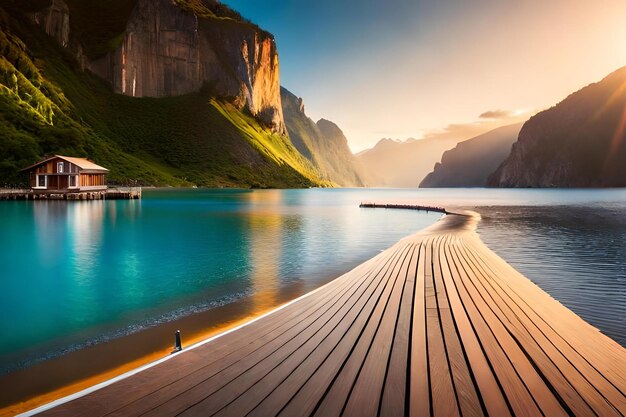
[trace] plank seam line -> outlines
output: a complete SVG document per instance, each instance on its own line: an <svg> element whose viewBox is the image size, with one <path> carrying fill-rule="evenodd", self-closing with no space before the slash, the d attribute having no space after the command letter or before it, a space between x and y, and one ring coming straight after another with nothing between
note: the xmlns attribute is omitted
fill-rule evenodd
<svg viewBox="0 0 626 417"><path fill-rule="evenodd" d="M498 279L498 285L506 292L504 285L519 298L523 304L524 304L547 326L565 343L584 361L601 377L609 384L615 388L622 396L626 396L626 394L615 384L609 379L587 359L585 355L581 354L568 340L549 323L544 319L543 315L539 314L511 285L505 283ZM492 268L500 269L495 266L486 265L496 277L497 272ZM469 249L478 256L473 248ZM578 369L574 364L571 365ZM595 384L592 384L595 388Z"/></svg>
<svg viewBox="0 0 626 417"><path fill-rule="evenodd" d="M491 373L499 388L503 398L509 410L510 415L514 417L515 413L509 399L495 370L491 360L484 347L483 342L479 336L474 323L467 310L466 302L468 301L462 298L458 289L457 279L454 279L454 274L452 274L452 278L451 280L466 315L474 333L475 338L479 345L486 362L489 366ZM446 261L450 267L451 274L453 268L457 271L457 275L460 280L460 271L453 258L452 257L452 247L459 243L451 242L451 243L445 252Z"/></svg>
<svg viewBox="0 0 626 417"><path fill-rule="evenodd" d="M283 345L281 345L269 353L263 358L256 362L252 365L241 372L236 376L229 381L226 381L223 385L216 389L207 396L192 404L185 408L185 410L181 411L178 415L183 413L186 411L191 409L198 404L206 401L213 395L219 391L252 368L256 366L268 357L272 355L281 349ZM340 305L332 315L331 320L352 297L353 293L349 292L351 288L347 288L339 297L333 297L334 301L331 303L330 307L321 313L322 317L328 309L332 308L336 305ZM295 349L296 350L306 343L307 343L309 339L318 333L324 326L323 325L317 330L308 338ZM201 385L202 383L218 374L219 372L204 380L195 386ZM310 328L309 325L298 332L298 335ZM362 280L357 283L357 289L363 285L364 281ZM342 304L339 304L344 296L348 296L347 297ZM237 362L235 362L228 367L235 366ZM372 275L373 271L371 271L366 275ZM282 361L280 363L272 368L272 370L277 366L279 366ZM293 352L286 356L289 357ZM219 413L219 410L215 411ZM319 318L315 320L316 322ZM263 347L262 345L259 349ZM272 371L270 370L268 373ZM178 395L182 395L182 393ZM166 403L160 404L162 405ZM228 404L224 405L227 406Z"/></svg>
<svg viewBox="0 0 626 417"><path fill-rule="evenodd" d="M432 382L430 352L428 340L428 307L426 285L427 287L426 276L427 271L429 268L434 287L434 279L432 276L433 272L432 263L432 238L428 238L425 247L425 256L424 279L424 298L425 296L424 307L425 333L427 339L425 343L426 350L427 368L429 391L429 408L430 416L433 417L434 415L433 390L433 386ZM431 254L430 259L430 265L426 262L429 258L427 257L429 245Z"/></svg>
<svg viewBox="0 0 626 417"><path fill-rule="evenodd" d="M443 277L443 267L442 262L445 258L448 271L450 268L445 257L445 248L449 245L450 235L446 235L439 247L439 259L440 267L442 270L442 280L444 289L448 303L447 303L451 313L452 321L462 351L466 366L476 393L484 416L488 416L489 415L480 389L477 382L474 371L471 366L466 349L466 345L462 342L462 338L458 327L457 318L451 304L449 294L448 285Z"/></svg>
<svg viewBox="0 0 626 417"><path fill-rule="evenodd" d="M381 412L385 387L385 383L387 379L389 371L389 368L394 349L395 344L394 343L398 329L398 325L399 319L402 309L401 310L404 293L412 261L415 254L415 250L416 244L411 244L411 253L408 264L406 270L404 281L397 313L395 321L394 331L391 340L391 346L387 360L387 363L384 376L383 377L383 383L381 388L380 399L378 406L377 415L380 416ZM405 391L405 399L407 397ZM410 354L406 355L410 357ZM418 255L419 258L419 252Z"/></svg>
<svg viewBox="0 0 626 417"><path fill-rule="evenodd" d="M385 289L389 282L389 280L385 281L383 289L377 298L376 302L375 302L371 312L368 315L367 319L349 352L342 364L330 383L328 385L323 395L319 398L318 402L312 411L311 415L315 414L321 405L347 363L359 342L370 321L376 305L378 304L383 294ZM380 281L382 282L385 276L389 270L390 266L388 266Z"/></svg>
<svg viewBox="0 0 626 417"><path fill-rule="evenodd" d="M431 261L433 285L435 296L435 300L437 307L437 315L439 323L446 361L448 365L449 374L455 397L459 414L459 417L463 415L461 404L457 390L455 379L451 362L450 361L444 328L441 314L441 310L437 294L440 289L437 288L435 277L435 252L439 252L439 246L444 235L441 235L436 238L432 248ZM443 284L443 273L441 270L441 261L440 256L437 256L437 262L439 265L440 276ZM448 310L450 313L451 318L452 316L452 312L448 302ZM447 294L443 288L443 291L447 299ZM458 332L457 337L458 339Z"/></svg>
<svg viewBox="0 0 626 417"><path fill-rule="evenodd" d="M376 326L376 329L372 336L371 340L369 342L368 347L366 353L353 382L343 407L342 406L341 415L343 415L348 404L353 391L356 384L358 380L370 350L378 333L381 324L388 307L391 296L398 283L400 274L395 274L395 277L391 276L390 275L389 280L394 280L389 295L384 302L385 304L379 320ZM405 256L399 264L401 268L410 252L410 245L409 248L406 252ZM403 290L405 282L404 282L401 284ZM399 293L402 294L402 291ZM392 274L393 276L393 269Z"/></svg>
<svg viewBox="0 0 626 417"><path fill-rule="evenodd" d="M290 404L294 397L298 395L302 389L308 382L326 362L341 342L346 334L344 334L333 348L325 358L320 363L316 370L310 374L300 387L294 394L289 401L286 402L277 414L279 414ZM376 283L376 287L368 297L365 303L359 311L359 314L353 319L352 324L358 319L361 313L365 308L370 300L375 295L378 288L383 282L383 279L381 279ZM379 272L386 267L386 271L382 273L383 277L386 275L389 269L390 265L387 265L391 259L391 257L385 264L379 271ZM343 366L343 364L338 371L338 375L343 367ZM381 290L381 295L384 290L384 284ZM346 360L350 357L350 353L346 356ZM335 378L332 379L330 386L334 382ZM400 252L399 248L394 255ZM314 413L317 408L317 405L313 411ZM325 394L325 392L321 398L322 400ZM371 307L374 309L375 305ZM349 351L352 352L353 348ZM366 324L365 322L364 328Z"/></svg>
<svg viewBox="0 0 626 417"><path fill-rule="evenodd" d="M547 386L560 403L566 412L571 415L575 415L574 411L565 400L557 388L548 380L547 376L543 373L535 360L525 348L520 340L509 328L505 326L507 331ZM584 398L559 367L536 339L532 335L525 324L518 318L518 315L509 308L529 337L551 363L556 370L562 377L564 381L579 398L582 402L586 404L597 417L597 413L588 401ZM494 300L492 292L488 289L483 281L487 282L490 281L482 267L475 263L471 254L465 251L468 264L472 264L477 272L484 278L480 280L482 286L494 302L494 306L499 304ZM552 342L548 337L544 335L560 354L567 360L567 358ZM500 318L489 304L489 307L502 323ZM586 381L586 379L574 365L573 367ZM507 305L506 300L499 294L499 298ZM602 397L612 408L614 408L611 403ZM490 286L497 292L494 287ZM594 386L587 381L592 387ZM538 329L542 334L541 329ZM516 301L510 300L514 303ZM504 315L505 313L501 310Z"/></svg>
<svg viewBox="0 0 626 417"><path fill-rule="evenodd" d="M375 282L375 275L366 285L362 292L347 310L343 316L332 329L330 329L317 346L313 348L301 362L296 366L262 399L255 406L251 411L259 405L287 379L305 361L316 351L317 347L329 337L341 323L341 322L346 315L349 314L355 304L364 297L368 297L365 303L358 312L365 308L365 305L374 293L378 286ZM319 333L326 326L326 322L323 326L310 337L275 366L265 375L258 380L250 387L214 413L215 414L219 413L222 410L242 396L283 363L296 352L313 337ZM354 295L365 282L365 280L363 280L346 300L338 311L329 318L328 321L340 312L342 308L348 304ZM366 293L372 284L374 287L371 294L367 295ZM358 317L358 313L352 321L353 323ZM372 270L367 276L372 275ZM331 348L329 355L333 350ZM263 358L259 363L264 360ZM323 360L320 364L324 362Z"/></svg>
<svg viewBox="0 0 626 417"><path fill-rule="evenodd" d="M421 249L423 245L423 242L416 245L417 257L416 262L415 275L413 278L414 282L414 286L411 297L411 308L409 324L408 346L407 353L407 366L405 382L406 385L405 390L405 415L410 414L411 372L413 341L414 309L415 309L415 297L418 280L417 274L419 267L419 263L421 260Z"/></svg>
<svg viewBox="0 0 626 417"><path fill-rule="evenodd" d="M465 289L469 298L476 307L477 312L484 322L486 327L493 337L497 345L503 353L504 356L519 379L529 396L533 401L540 412L546 417L552 417L550 416L546 416L543 409L539 405L534 396L527 386L526 381L522 378L517 369L506 352L501 343L498 339L489 323L485 318L483 313L481 312L469 291L464 279L461 278L461 284ZM458 263L463 270L465 276L468 276L468 272L462 263L456 249L458 248L454 247L452 249L456 256Z"/></svg>

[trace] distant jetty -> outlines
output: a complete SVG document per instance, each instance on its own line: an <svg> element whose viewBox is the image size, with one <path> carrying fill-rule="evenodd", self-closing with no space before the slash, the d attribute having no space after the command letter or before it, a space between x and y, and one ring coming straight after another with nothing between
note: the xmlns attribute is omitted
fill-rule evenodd
<svg viewBox="0 0 626 417"><path fill-rule="evenodd" d="M445 208L436 206L415 205L411 204L384 204L369 202L361 202L359 206L361 208L378 208L401 209L418 210L430 212L438 212L446 214L450 214Z"/></svg>
<svg viewBox="0 0 626 417"><path fill-rule="evenodd" d="M110 187L103 190L86 191L50 190L16 189L0 189L0 201L5 200L68 200L72 201L89 200L107 200L130 199L141 199L142 193L141 187Z"/></svg>

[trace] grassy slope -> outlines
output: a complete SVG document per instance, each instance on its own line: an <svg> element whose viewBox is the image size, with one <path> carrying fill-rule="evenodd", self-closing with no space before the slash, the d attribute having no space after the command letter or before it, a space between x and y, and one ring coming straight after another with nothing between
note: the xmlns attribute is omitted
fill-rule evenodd
<svg viewBox="0 0 626 417"><path fill-rule="evenodd" d="M113 94L109 86L96 77L78 70L74 60L52 40L18 16L14 18L3 12L0 17L2 54L0 64L0 184L19 180L16 170L51 152L87 156L111 169L110 180L123 183L139 182L149 184L262 187L298 187L329 184L319 180L317 172L293 147L287 138L271 134L254 120L228 104L215 101L207 94L201 92L184 96L165 98L132 98Z"/></svg>

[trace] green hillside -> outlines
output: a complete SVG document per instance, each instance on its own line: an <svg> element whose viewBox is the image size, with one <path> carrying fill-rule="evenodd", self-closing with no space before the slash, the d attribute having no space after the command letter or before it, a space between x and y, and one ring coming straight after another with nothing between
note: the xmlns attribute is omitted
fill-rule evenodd
<svg viewBox="0 0 626 417"><path fill-rule="evenodd" d="M327 120L322 119L316 123L305 114L303 101L285 88L281 86L281 99L284 119L291 141L298 151L313 163L323 177L333 181L341 186L363 186L362 173L356 161L349 148L347 140L338 126Z"/></svg>
<svg viewBox="0 0 626 417"><path fill-rule="evenodd" d="M159 98L134 98L114 94L108 84L87 72L81 71L73 58L25 17L14 10L0 8L0 176L0 185L18 183L25 179L16 171L49 154L85 156L110 169L109 181L126 184L226 186L231 187L301 187L332 184L322 180L313 165L297 152L287 137L273 134L250 116L227 103L213 99L207 91L177 97Z"/></svg>

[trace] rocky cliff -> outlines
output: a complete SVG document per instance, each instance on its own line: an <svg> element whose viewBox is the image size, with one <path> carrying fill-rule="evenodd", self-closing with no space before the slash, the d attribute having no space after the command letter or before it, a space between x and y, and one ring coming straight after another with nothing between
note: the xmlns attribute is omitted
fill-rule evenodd
<svg viewBox="0 0 626 417"><path fill-rule="evenodd" d="M501 187L621 187L626 186L626 66L608 76L601 81L590 85L572 94L555 106L534 116L525 123L508 157L489 178L489 185Z"/></svg>
<svg viewBox="0 0 626 417"><path fill-rule="evenodd" d="M118 45L102 55L99 50L84 55L80 35L71 33L73 15L84 15L84 6L75 0L70 0L70 7L62 0L53 0L49 6L32 14L32 19L62 45L71 48L85 67L110 83L116 93L137 97L161 97L181 95L196 92L204 87L214 95L227 100L240 109L245 109L277 133L285 133L280 97L279 61L273 36L248 22L216 15L209 6L219 4L209 1L185 2L181 0L135 0L128 17L122 16L117 19L127 18L121 33L102 43ZM82 28L82 32L90 32L89 28Z"/></svg>
<svg viewBox="0 0 626 417"><path fill-rule="evenodd" d="M426 176L419 185L424 188L433 187L486 187L488 177L508 155L512 145L517 139L522 123L500 127L471 139L459 143L453 148L443 153L441 161L436 163L433 171Z"/></svg>
<svg viewBox="0 0 626 417"><path fill-rule="evenodd" d="M66 3L62 0L52 0L49 6L31 13L30 18L46 32L50 36L54 38L61 46L66 47L69 45L70 37L69 38L70 32L69 9Z"/></svg>
<svg viewBox="0 0 626 417"><path fill-rule="evenodd" d="M306 115L303 100L282 87L281 92L284 117L290 139L299 152L311 161L319 170L324 178L332 181L341 186L364 186L363 175L354 156L350 151L346 137L338 126L333 122L323 119L316 123Z"/></svg>
<svg viewBox="0 0 626 417"><path fill-rule="evenodd" d="M287 135L283 134L277 57L272 37L225 6L210 0L180 0L175 4L168 1L110 0L104 2L66 1L67 8L58 0L11 0L0 4L0 104L0 185L19 185L24 179L18 170L50 154L60 153L87 157L110 169L109 182L121 184L183 185L187 186L272 188L330 186L331 182L321 178L318 168L295 148ZM119 80L131 94L118 94L91 71L81 71L86 66L95 70L95 62L112 64ZM173 94L156 98L143 96L147 90ZM116 67L116 56L125 63L125 67ZM198 90L179 95L189 89Z"/></svg>

